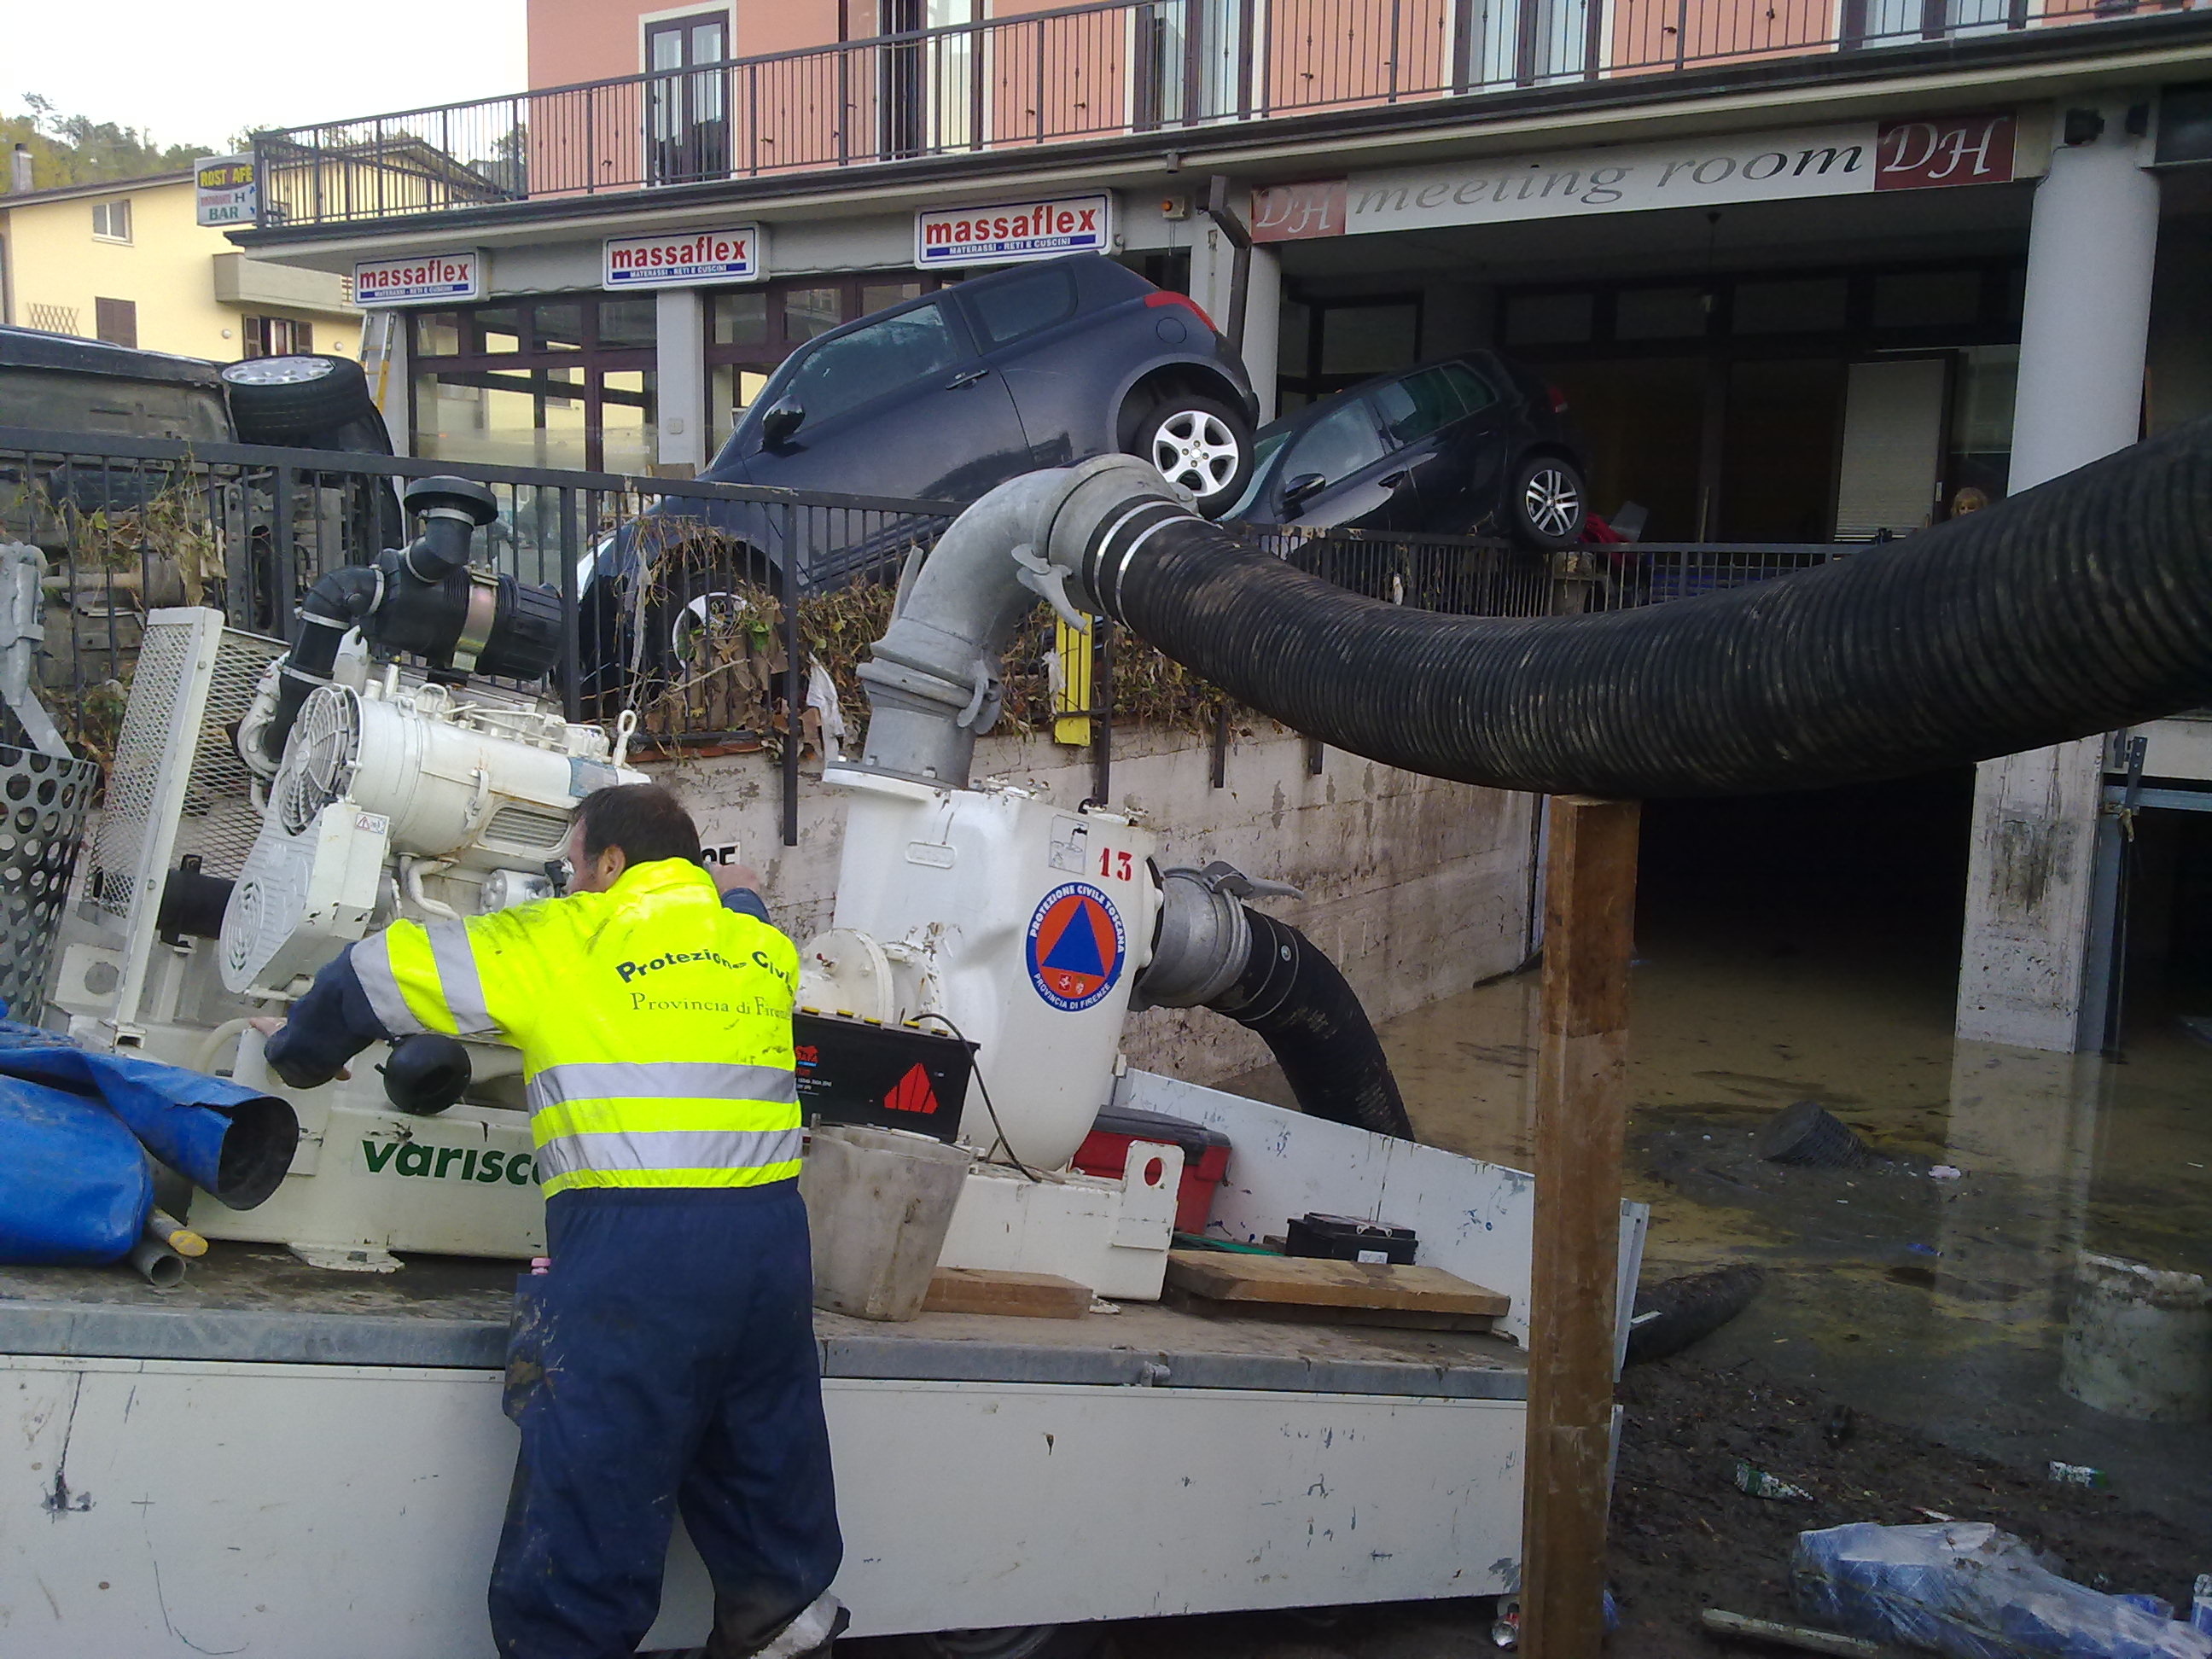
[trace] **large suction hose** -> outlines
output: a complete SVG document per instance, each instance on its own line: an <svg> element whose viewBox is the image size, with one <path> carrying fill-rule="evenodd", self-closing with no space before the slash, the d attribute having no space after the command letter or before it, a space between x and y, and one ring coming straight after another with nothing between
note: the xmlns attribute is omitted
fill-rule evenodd
<svg viewBox="0 0 2212 1659"><path fill-rule="evenodd" d="M1210 1007L1251 1030L1265 1041L1305 1113L1410 1140L1413 1129L1387 1058L1358 999L1336 966L1299 930L1242 902L1261 887L1224 863L1203 869L1172 868L1160 872L1162 910L1151 960L1137 981L1138 1006Z"/></svg>
<svg viewBox="0 0 2212 1659"><path fill-rule="evenodd" d="M1078 599L1259 710L1311 737L1410 771L1514 790L1656 799L1832 786L1953 766L2134 725L2212 699L2212 421L2199 421L1957 521L1817 569L1718 594L1615 614L1522 620L1416 612L1354 595L1237 544L1129 470L1075 481L1051 528L1051 556Z"/></svg>

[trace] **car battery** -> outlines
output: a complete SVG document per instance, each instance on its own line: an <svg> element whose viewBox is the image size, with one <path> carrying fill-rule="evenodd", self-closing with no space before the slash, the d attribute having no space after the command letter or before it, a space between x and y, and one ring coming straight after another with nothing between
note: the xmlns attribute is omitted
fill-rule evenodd
<svg viewBox="0 0 2212 1659"><path fill-rule="evenodd" d="M793 1016L798 1095L803 1121L910 1130L952 1143L957 1136L974 1060L971 1044L916 1024L899 1024L801 1011Z"/></svg>
<svg viewBox="0 0 2212 1659"><path fill-rule="evenodd" d="M1073 1166L1084 1173L1118 1179L1124 1174L1130 1144L1139 1141L1180 1146L1185 1153L1177 1195L1176 1231L1201 1235L1209 1218L1215 1191L1228 1166L1231 1142L1220 1131L1161 1113L1109 1106L1100 1110L1091 1132L1074 1155Z"/></svg>
<svg viewBox="0 0 2212 1659"><path fill-rule="evenodd" d="M1318 1258L1377 1264L1412 1265L1419 1242L1414 1230L1376 1221L1315 1212L1289 1221L1284 1250L1288 1256Z"/></svg>

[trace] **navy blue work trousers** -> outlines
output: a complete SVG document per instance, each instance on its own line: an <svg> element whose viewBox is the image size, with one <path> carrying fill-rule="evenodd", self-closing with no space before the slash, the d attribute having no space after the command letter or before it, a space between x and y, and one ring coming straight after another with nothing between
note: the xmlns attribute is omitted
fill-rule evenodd
<svg viewBox="0 0 2212 1659"><path fill-rule="evenodd" d="M507 1412L521 1430L520 1454L490 1589L489 1610L498 1651L509 1659L611 1659L633 1654L656 1616L672 1520L678 1511L713 1579L716 1601L709 1655L742 1656L769 1641L828 1588L842 1559L811 1313L811 1263L805 1216L795 1180L735 1189L568 1190L548 1200L549 1273L520 1279L507 1371Z"/></svg>

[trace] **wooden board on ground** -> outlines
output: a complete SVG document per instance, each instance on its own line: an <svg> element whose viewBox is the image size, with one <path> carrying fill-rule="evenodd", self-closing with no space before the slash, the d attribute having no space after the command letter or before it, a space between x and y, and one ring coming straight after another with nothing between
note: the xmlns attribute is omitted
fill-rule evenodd
<svg viewBox="0 0 2212 1659"><path fill-rule="evenodd" d="M1074 1319L1087 1315L1094 1297L1090 1288L1074 1281L1048 1274L982 1269L939 1268L933 1273L923 1311L999 1315L1010 1316Z"/></svg>
<svg viewBox="0 0 2212 1659"><path fill-rule="evenodd" d="M1510 1297L1436 1268L1175 1249L1170 1253L1166 1282L1178 1305L1207 1314L1319 1321L1434 1329L1485 1330L1510 1308Z"/></svg>

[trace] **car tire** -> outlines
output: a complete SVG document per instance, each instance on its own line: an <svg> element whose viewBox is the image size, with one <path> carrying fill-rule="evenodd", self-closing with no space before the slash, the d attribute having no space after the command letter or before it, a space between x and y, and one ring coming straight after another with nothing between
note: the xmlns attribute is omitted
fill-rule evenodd
<svg viewBox="0 0 2212 1659"><path fill-rule="evenodd" d="M684 544L663 556L663 568L646 601L642 614L647 642L642 662L647 672L669 678L680 678L689 662L701 629L732 626L744 603L738 595L744 586L772 586L775 574L768 561L754 549L738 543L708 545Z"/></svg>
<svg viewBox="0 0 2212 1659"><path fill-rule="evenodd" d="M219 372L229 397L234 427L241 442L263 444L288 444L377 413L361 364L348 359L323 354L252 358L223 366Z"/></svg>
<svg viewBox="0 0 2212 1659"><path fill-rule="evenodd" d="M1089 1659L1103 1644L1103 1628L1092 1625L1048 1625L1000 1629L921 1633L895 1638L890 1650L901 1659Z"/></svg>
<svg viewBox="0 0 2212 1659"><path fill-rule="evenodd" d="M1587 514L1587 487L1578 466L1561 456L1543 454L1528 458L1516 471L1505 506L1505 516L1515 539L1525 546L1540 550L1557 550L1580 544Z"/></svg>
<svg viewBox="0 0 2212 1659"><path fill-rule="evenodd" d="M1167 478L1192 491L1200 514L1211 520L1226 512L1242 497L1251 476L1254 450L1253 431L1241 411L1215 398L1196 393L1175 393L1133 408L1125 416L1121 433L1122 450L1152 463Z"/></svg>

